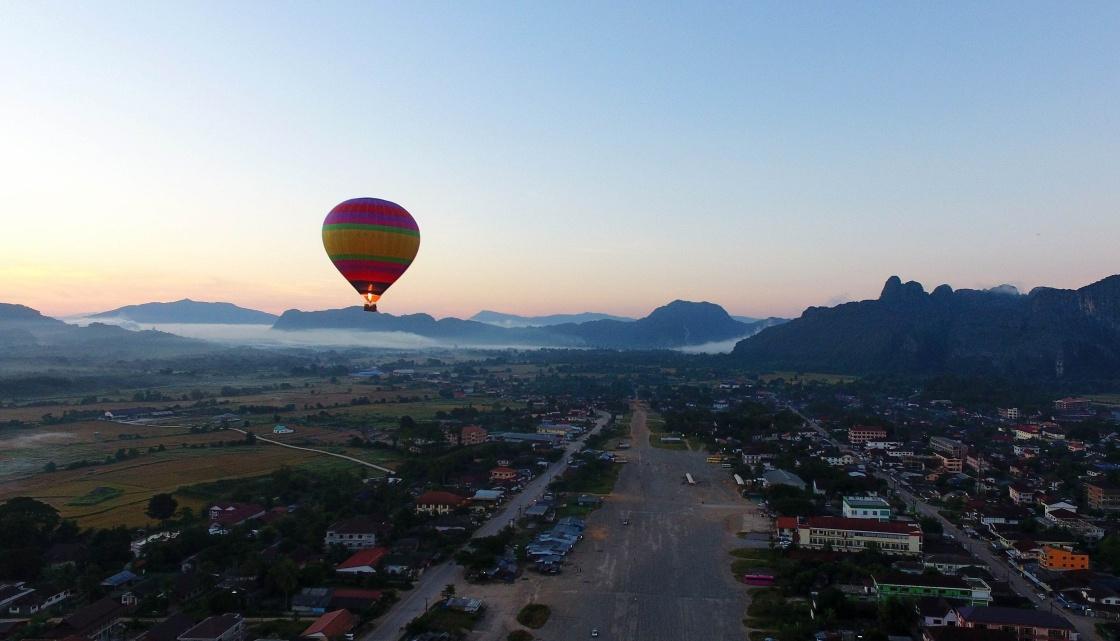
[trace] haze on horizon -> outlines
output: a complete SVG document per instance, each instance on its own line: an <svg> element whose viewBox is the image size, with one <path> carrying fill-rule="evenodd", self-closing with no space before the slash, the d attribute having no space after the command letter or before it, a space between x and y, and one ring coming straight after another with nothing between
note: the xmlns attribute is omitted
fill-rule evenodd
<svg viewBox="0 0 1120 641"><path fill-rule="evenodd" d="M159 5L11 3L0 9L0 69L6 88L0 107L0 298L63 316L155 300L222 300L271 312L351 306L360 301L323 254L318 230L328 209L346 198L369 195L397 201L416 216L424 236L416 263L382 301L383 312L466 316L484 308L529 315L590 310L638 317L676 298L717 302L734 314L796 316L807 306L873 297L891 273L926 284L1078 287L1116 272L1120 72L1120 6L1114 3L957 5L897 4L644 5L641 12L591 3L415 6L271 3Z"/></svg>

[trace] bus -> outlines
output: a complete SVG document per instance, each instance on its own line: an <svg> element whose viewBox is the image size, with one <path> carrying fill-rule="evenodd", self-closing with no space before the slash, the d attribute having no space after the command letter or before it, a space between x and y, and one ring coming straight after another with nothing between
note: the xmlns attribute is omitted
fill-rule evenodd
<svg viewBox="0 0 1120 641"><path fill-rule="evenodd" d="M734 474L733 477L738 487L744 487L745 485L744 479L738 474Z"/></svg>
<svg viewBox="0 0 1120 641"><path fill-rule="evenodd" d="M686 473L684 476L684 481L689 485L695 485L696 483L694 479L690 473Z"/></svg>
<svg viewBox="0 0 1120 641"><path fill-rule="evenodd" d="M721 455L712 455L707 457L707 463L715 464L719 464L724 463L725 457Z"/></svg>

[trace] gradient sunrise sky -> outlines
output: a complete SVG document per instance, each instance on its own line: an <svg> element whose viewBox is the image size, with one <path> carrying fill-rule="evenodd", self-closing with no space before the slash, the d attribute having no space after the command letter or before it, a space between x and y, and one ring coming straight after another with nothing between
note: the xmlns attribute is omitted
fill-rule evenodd
<svg viewBox="0 0 1120 641"><path fill-rule="evenodd" d="M0 6L0 301L23 303L60 316L152 300L224 300L271 311L349 306L360 302L322 252L318 230L328 209L345 198L367 195L396 200L416 216L424 236L417 262L382 302L384 311L468 315L485 308L528 314L589 310L638 315L675 298L709 300L746 315L797 315L804 307L875 296L888 275L965 288L997 284L1078 286L1120 271L1120 3L744 2L662 3L16 2Z"/></svg>

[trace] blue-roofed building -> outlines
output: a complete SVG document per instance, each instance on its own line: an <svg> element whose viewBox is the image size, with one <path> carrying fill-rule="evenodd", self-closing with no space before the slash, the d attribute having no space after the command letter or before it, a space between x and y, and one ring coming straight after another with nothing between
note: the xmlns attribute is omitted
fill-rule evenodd
<svg viewBox="0 0 1120 641"><path fill-rule="evenodd" d="M118 588L133 584L138 581L140 577L128 570L124 570L113 575L103 580L100 585L104 587L114 588Z"/></svg>

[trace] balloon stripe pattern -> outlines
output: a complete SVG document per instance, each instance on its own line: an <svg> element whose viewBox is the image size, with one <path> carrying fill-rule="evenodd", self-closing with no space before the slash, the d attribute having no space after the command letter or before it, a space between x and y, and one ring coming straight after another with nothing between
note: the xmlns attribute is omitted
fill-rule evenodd
<svg viewBox="0 0 1120 641"><path fill-rule="evenodd" d="M355 198L341 203L332 209L324 221L322 229L323 244L329 258L346 280L370 303L375 303L380 297L410 266L418 251L420 239L419 227L409 212L396 203L376 198Z"/></svg>

